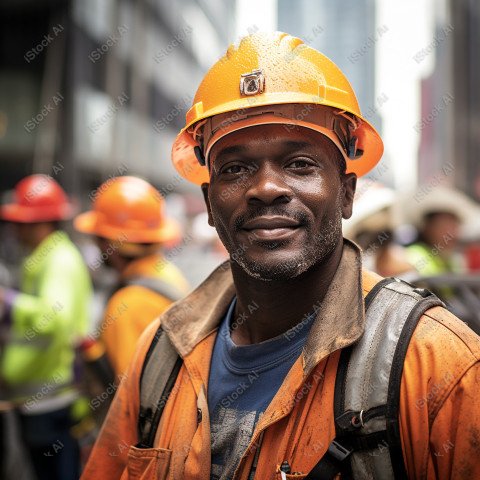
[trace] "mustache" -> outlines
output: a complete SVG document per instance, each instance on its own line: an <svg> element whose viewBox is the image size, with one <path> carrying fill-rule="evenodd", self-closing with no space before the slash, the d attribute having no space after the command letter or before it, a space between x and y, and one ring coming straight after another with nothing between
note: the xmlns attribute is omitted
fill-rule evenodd
<svg viewBox="0 0 480 480"><path fill-rule="evenodd" d="M234 222L234 227L236 231L242 230L244 224L248 221L264 216L280 216L294 220L301 225L309 225L308 215L305 212L291 211L283 206L277 205L279 206L261 206L253 208L236 218Z"/></svg>

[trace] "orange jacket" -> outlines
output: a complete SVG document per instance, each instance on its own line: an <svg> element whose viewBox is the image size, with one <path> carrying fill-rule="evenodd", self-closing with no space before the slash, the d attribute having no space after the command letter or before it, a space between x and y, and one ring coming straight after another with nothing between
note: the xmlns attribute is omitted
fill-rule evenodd
<svg viewBox="0 0 480 480"><path fill-rule="evenodd" d="M154 322L143 335L127 376L123 379L100 435L83 475L83 480L103 478L114 479L168 479L209 480L211 458L209 412L207 402L209 366L217 328L235 292L228 263L220 267L195 291L164 314L160 319L174 346L185 360L163 413L153 449L136 450L140 375L145 355L160 322ZM468 327L443 308L435 307L427 311L420 320L407 352L401 386L400 423L403 452L409 479L480 479L480 340ZM293 472L308 473L323 455L335 435L333 408L335 377L341 349L356 341L364 331L364 297L381 277L361 270L358 249L345 241L344 253L336 274L312 326L303 352L291 369L269 406L257 423L254 433L233 478L246 480L255 457L257 462L255 479L280 479L279 464L288 459ZM304 476L286 476L298 479Z"/></svg>
<svg viewBox="0 0 480 480"><path fill-rule="evenodd" d="M138 339L148 324L165 311L172 304L171 300L143 286L129 285L115 292L108 302L100 329L100 339L104 343L106 352L110 362L116 374L123 374L126 370L135 350ZM158 254L148 256L134 260L127 267L122 274L122 280L126 281L131 278L138 277L154 277L170 284L184 294L188 293L188 284L178 269Z"/></svg>

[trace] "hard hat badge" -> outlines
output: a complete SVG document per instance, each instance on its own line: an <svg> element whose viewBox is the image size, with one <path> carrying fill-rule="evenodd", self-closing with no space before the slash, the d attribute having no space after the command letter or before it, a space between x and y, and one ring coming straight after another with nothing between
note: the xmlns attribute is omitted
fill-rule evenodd
<svg viewBox="0 0 480 480"><path fill-rule="evenodd" d="M249 73L241 74L240 83L240 91L241 95L249 96L258 94L263 93L265 86L265 78L262 69L256 69Z"/></svg>

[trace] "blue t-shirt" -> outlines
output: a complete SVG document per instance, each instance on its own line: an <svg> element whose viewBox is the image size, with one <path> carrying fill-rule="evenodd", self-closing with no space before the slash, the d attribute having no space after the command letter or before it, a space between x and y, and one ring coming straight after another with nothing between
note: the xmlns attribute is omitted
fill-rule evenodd
<svg viewBox="0 0 480 480"><path fill-rule="evenodd" d="M238 346L233 343L230 332L236 301L234 298L225 317L220 326L213 350L208 388L208 401L211 425L212 468L211 480L228 479L232 477L240 459L248 445L259 417L267 408L291 368L299 356L305 343L314 316L306 317L293 328L287 332L274 338L257 344Z"/></svg>

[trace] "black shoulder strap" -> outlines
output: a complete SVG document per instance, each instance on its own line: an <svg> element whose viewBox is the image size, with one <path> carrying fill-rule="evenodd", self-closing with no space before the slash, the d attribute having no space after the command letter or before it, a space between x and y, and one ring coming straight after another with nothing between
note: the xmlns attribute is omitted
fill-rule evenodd
<svg viewBox="0 0 480 480"><path fill-rule="evenodd" d="M386 430L364 435L353 434L361 424L355 424L356 417L360 412L345 412L345 394L346 380L349 362L354 346L342 350L337 371L334 396L334 408L336 435L325 454L315 466L306 478L310 480L332 480L341 472L344 479L352 478L350 459L352 454L357 451L372 450L388 443L389 452L395 479L406 479L407 475L402 452L399 422L400 394L401 381L404 363L409 343L420 318L429 308L443 304L437 297L427 290L416 288L412 285L412 290L422 297L411 310L404 325L395 349L388 387L388 404L376 407L362 413L364 422L369 418L381 416L386 417ZM386 278L375 285L365 298L365 307L367 311L381 289L393 282L398 281L394 278Z"/></svg>
<svg viewBox="0 0 480 480"><path fill-rule="evenodd" d="M443 305L441 301L433 294L427 290L417 288L413 290L423 297L415 306L411 311L403 327L394 355L389 381L386 420L387 440L393 469L395 474L395 478L402 479L407 478L407 474L402 451L399 421L400 399L401 382L405 358L409 344L418 323L423 314L429 309L435 306Z"/></svg>
<svg viewBox="0 0 480 480"><path fill-rule="evenodd" d="M153 448L155 437L163 411L174 386L183 362L181 358L172 346L168 337L160 325L152 341L144 361L140 378L140 408L137 426L139 441L137 445L138 448ZM158 390L162 390L162 395L158 397Z"/></svg>
<svg viewBox="0 0 480 480"><path fill-rule="evenodd" d="M336 432L336 436L330 445L325 454L315 466L307 477L307 480L315 480L332 479L341 472L345 479L351 478L350 463L347 459L353 451L350 445L347 448L345 440L345 432L341 429L338 421L335 421ZM334 394L334 415L335 419L339 419L344 412L346 376L349 362L353 347L349 346L341 351L337 372ZM385 286L395 281L395 278L385 278L376 284L370 291L365 298L365 309L368 310L368 308L380 290ZM378 442L373 445L378 445Z"/></svg>

